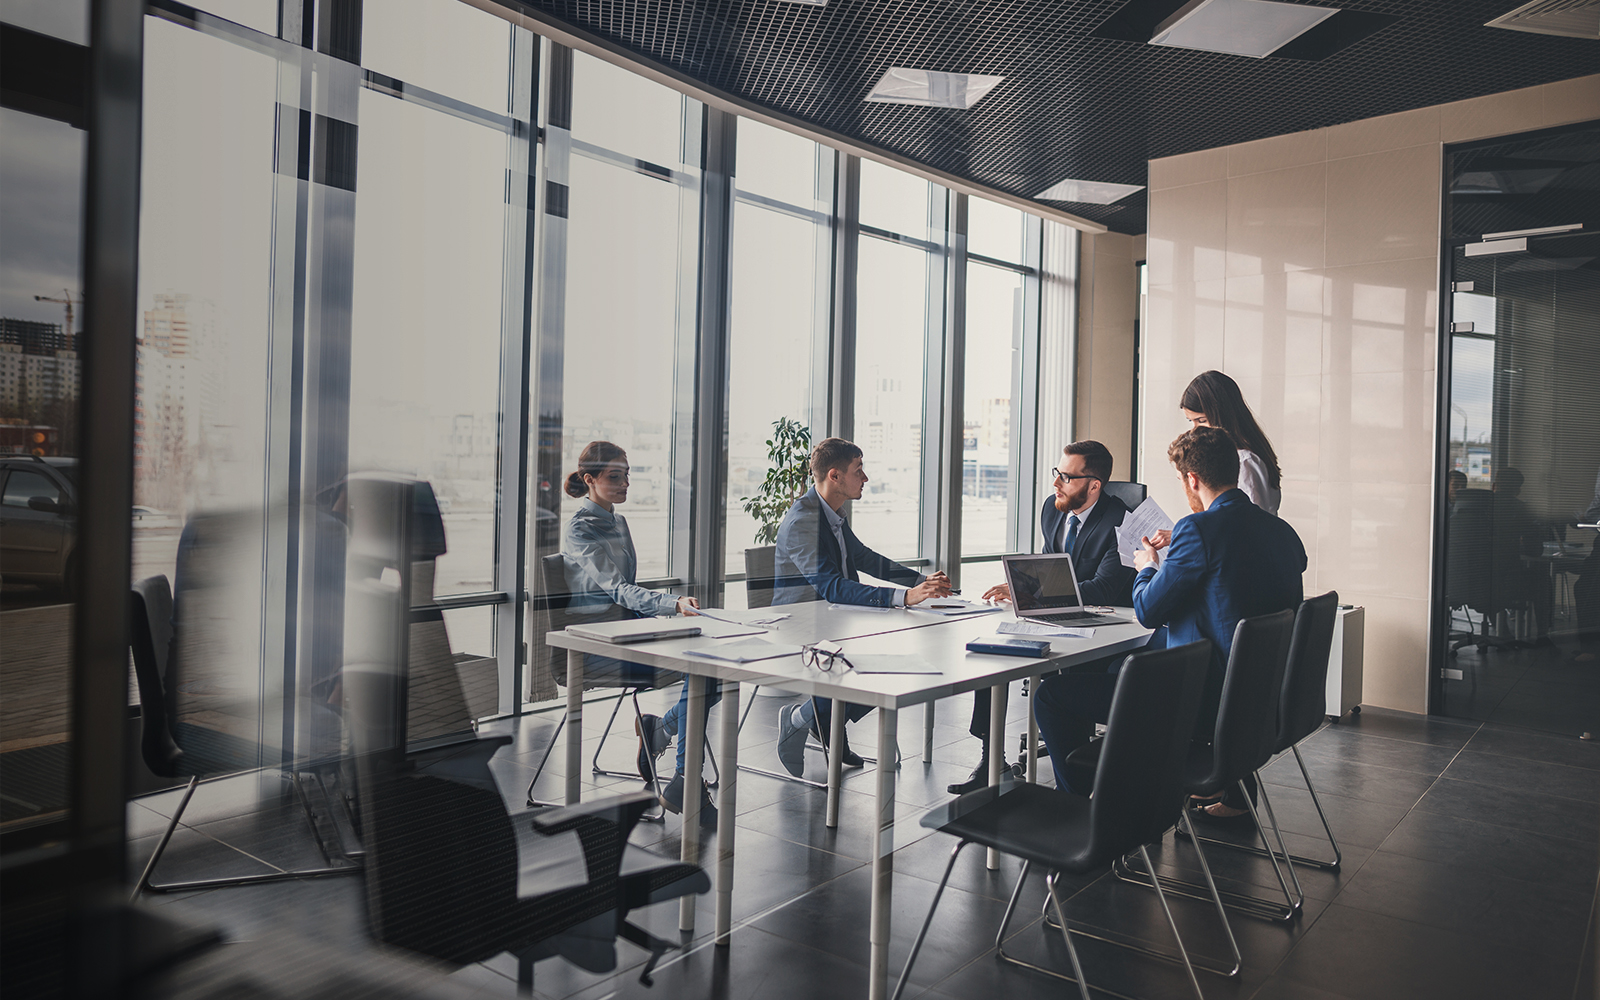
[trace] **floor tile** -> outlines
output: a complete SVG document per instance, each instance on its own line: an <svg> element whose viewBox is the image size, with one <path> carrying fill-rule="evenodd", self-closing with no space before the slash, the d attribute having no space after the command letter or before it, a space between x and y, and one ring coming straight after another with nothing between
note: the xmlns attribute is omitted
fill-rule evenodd
<svg viewBox="0 0 1600 1000"><path fill-rule="evenodd" d="M1413 805L1431 785L1436 775L1353 761L1341 754L1322 755L1303 752L1302 758L1319 794L1336 794L1350 798L1407 807ZM1291 788L1304 787L1304 779L1292 755L1263 770L1263 780Z"/></svg>
<svg viewBox="0 0 1600 1000"><path fill-rule="evenodd" d="M1473 782L1452 780L1447 772L1418 804L1418 809L1457 817L1480 820L1521 830L1579 840L1592 839L1600 826L1600 799L1576 799L1559 797L1519 788L1502 788Z"/></svg>
<svg viewBox="0 0 1600 1000"><path fill-rule="evenodd" d="M1541 954L1508 948L1491 927L1476 935L1447 930L1336 904L1326 911L1278 969L1275 975L1312 986L1337 984L1348 995L1366 1000L1456 1000L1465 997L1516 997L1520 1000L1570 1000L1576 969L1571 964L1558 968Z"/></svg>
<svg viewBox="0 0 1600 1000"><path fill-rule="evenodd" d="M1355 764L1373 765L1431 775L1438 775L1449 765L1459 751L1459 747L1439 746L1416 743L1379 736L1328 735L1330 726L1301 745L1301 753L1308 758L1336 759Z"/></svg>
<svg viewBox="0 0 1600 1000"><path fill-rule="evenodd" d="M1600 800L1600 770L1555 763L1476 752L1469 748L1461 752L1444 773L1445 777L1509 789L1516 789L1588 801Z"/></svg>
<svg viewBox="0 0 1600 1000"><path fill-rule="evenodd" d="M1488 723L1479 729L1468 746L1469 750L1511 757L1596 769L1600 769L1600 741L1553 736L1497 723Z"/></svg>
<svg viewBox="0 0 1600 1000"><path fill-rule="evenodd" d="M1557 888L1593 892L1596 878L1596 854L1593 840L1576 841L1420 810L1411 812L1382 846L1383 851L1426 860L1443 860L1468 877L1473 873L1484 872Z"/></svg>

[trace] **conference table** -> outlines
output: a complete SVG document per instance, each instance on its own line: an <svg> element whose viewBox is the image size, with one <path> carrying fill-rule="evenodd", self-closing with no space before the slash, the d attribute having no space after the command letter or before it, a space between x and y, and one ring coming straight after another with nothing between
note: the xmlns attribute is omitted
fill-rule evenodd
<svg viewBox="0 0 1600 1000"><path fill-rule="evenodd" d="M726 947L731 934L741 685L761 686L833 700L834 719L842 719L845 702L879 708L875 801L877 832L872 862L870 937L871 952L868 1000L886 1000L890 992L888 961L892 891L898 709L927 705L924 759L931 759L932 704L938 699L991 687L991 739L1004 739L1007 685L1027 677L1036 691L1039 676L1099 658L1136 651L1152 633L1135 622L1131 608L1114 609L1130 623L1097 627L1089 638L1050 637L1051 651L1043 658L971 653L964 648L973 639L994 637L998 622L1012 617L1010 610L953 618L914 609L869 609L812 602L730 614L748 618L763 614L787 614L756 638L793 647L825 641L839 645L844 655L865 664L916 661L935 673L860 673L839 663L825 671L806 664L798 653L750 662L707 658L688 651L747 641L752 637L727 635L742 629L722 622L706 621L707 635L622 646L561 631L546 634L548 644L568 651L565 799L568 804L579 802L582 769L584 656L613 657L722 682L722 710L717 753L721 764L715 881L715 942ZM705 739L705 685L691 684L686 724L681 858L694 864L699 862L699 814ZM831 726L826 824L838 827L843 725ZM692 897L680 899L680 929L693 931L695 910ZM990 753L990 784L999 785L1001 753ZM1037 743L1030 712L1030 747ZM1035 776L1031 753L1028 780Z"/></svg>

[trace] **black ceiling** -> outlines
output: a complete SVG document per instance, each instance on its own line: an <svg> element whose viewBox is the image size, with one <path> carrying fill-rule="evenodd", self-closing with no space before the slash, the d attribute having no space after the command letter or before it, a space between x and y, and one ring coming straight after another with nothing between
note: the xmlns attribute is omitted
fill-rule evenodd
<svg viewBox="0 0 1600 1000"><path fill-rule="evenodd" d="M1064 178L1145 185L1147 160L1600 72L1600 42L1483 27L1483 23L1519 5L1520 0L1322 0L1361 15L1371 34L1321 58L1246 58L1156 46L1103 35L1178 6L1179 0L832 0L824 7L774 0L499 0L507 6L532 8L692 77L708 86L993 188L1028 198ZM863 97L889 66L1002 75L1007 80L973 110L864 103ZM1053 203L1126 234L1145 231L1146 203L1143 191L1111 206Z"/></svg>

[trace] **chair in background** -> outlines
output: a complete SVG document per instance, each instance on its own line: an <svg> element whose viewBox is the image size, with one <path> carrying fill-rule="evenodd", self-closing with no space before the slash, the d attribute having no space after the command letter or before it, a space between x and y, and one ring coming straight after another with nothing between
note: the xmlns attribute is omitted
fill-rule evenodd
<svg viewBox="0 0 1600 1000"><path fill-rule="evenodd" d="M1286 611L1241 620L1236 628L1223 685L1212 743L1192 743L1185 768L1185 793L1192 796L1213 796L1235 786L1240 792L1255 822L1285 899L1284 906L1254 896L1223 892L1233 908L1276 921L1290 921L1300 912L1304 898L1291 865L1287 880L1277 858L1288 854L1267 798L1262 801L1279 846L1275 852L1245 782L1270 760L1278 731L1277 715L1296 612ZM1112 867L1120 879L1148 886L1157 882L1156 870L1148 866L1141 873L1120 862ZM1202 901L1211 897L1199 893L1205 886L1159 876L1159 883L1169 890ZM1068 768L1094 765L1103 741L1097 741L1073 753L1067 761ZM1294 892L1288 885L1294 879Z"/></svg>
<svg viewBox="0 0 1600 1000"><path fill-rule="evenodd" d="M602 621L623 620L634 617L631 611L617 604L600 615L577 616L571 613L564 554L556 553L540 558L540 573L543 592L541 602L548 615L548 631L560 631L572 624L591 624ZM584 690L605 687L620 687L616 702L591 761L592 772L597 775L627 778L639 777L638 773L612 770L602 766L600 758L624 700L631 700L636 720L642 721L643 713L637 698L640 692L654 689L652 684L627 684L598 670L585 678ZM542 804L534 797L534 787L557 743L566 722L563 714L528 787L527 803L531 806ZM548 668L560 687L566 687L566 650L551 646L549 650ZM650 773L644 780L658 793L662 783L661 776L655 771L655 756L647 753L644 758ZM707 736L706 753L715 777L705 783L706 787L716 788L720 774ZM665 822L665 811L660 809L641 818L647 822Z"/></svg>
<svg viewBox="0 0 1600 1000"><path fill-rule="evenodd" d="M1338 610L1337 591L1305 600L1296 613L1278 711L1278 730L1272 753L1277 760L1287 753L1293 753L1333 851L1333 857L1330 861L1288 854L1288 862L1336 872L1342 864L1342 855L1308 771L1298 750L1298 744L1320 729L1325 719L1326 677ZM1205 842L1265 857L1266 853L1260 848L1204 837ZM1259 771L1256 777L1265 803L1271 809Z"/></svg>
<svg viewBox="0 0 1600 1000"><path fill-rule="evenodd" d="M1120 500L1131 510L1137 507L1146 499L1148 492L1146 485L1134 482L1107 481L1102 483L1102 492L1107 495L1115 497Z"/></svg>
<svg viewBox="0 0 1600 1000"><path fill-rule="evenodd" d="M173 621L174 605L170 584L163 574L141 580L133 586L130 604L132 633L131 649L141 706L141 757L151 772L162 779L187 779L182 796L131 893L135 898L144 891L168 892L350 874L363 869L348 855L330 850L315 822L313 809L297 779L293 784L327 865L317 868L166 883L153 883L152 877L202 777L219 777L259 769L259 747L224 732L186 722L174 724L176 703L168 683L174 650L181 648Z"/></svg>
<svg viewBox="0 0 1600 1000"><path fill-rule="evenodd" d="M959 837L892 997L900 999L959 853L974 842L1024 859L1024 864L995 939L1001 960L1076 983L1083 1000L1091 998L1072 936L1089 936L1184 965L1194 996L1204 1000L1194 968L1159 882L1155 888L1178 947L1178 956L1088 934L1067 924L1057 883L1061 872L1085 873L1136 850L1149 867L1148 844L1158 842L1182 815L1185 758L1199 711L1211 650L1210 642L1202 641L1179 647L1130 655L1120 670L1089 800L1036 784L1006 784L974 791L926 814L921 825ZM1072 976L1017 959L1003 951L1005 932L1032 866L1048 870L1049 903L1064 938L1073 971ZM1200 966L1228 976L1236 975L1240 964L1235 943L1233 970ZM1215 907L1227 925L1219 898Z"/></svg>

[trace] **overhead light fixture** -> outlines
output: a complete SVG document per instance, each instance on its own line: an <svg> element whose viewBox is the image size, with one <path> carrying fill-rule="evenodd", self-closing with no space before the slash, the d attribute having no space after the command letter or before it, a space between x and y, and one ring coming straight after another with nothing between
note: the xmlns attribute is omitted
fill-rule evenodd
<svg viewBox="0 0 1600 1000"><path fill-rule="evenodd" d="M1600 0L1534 0L1486 23L1486 26L1536 33L1593 39L1600 38Z"/></svg>
<svg viewBox="0 0 1600 1000"><path fill-rule="evenodd" d="M1270 0L1192 0L1156 28L1149 44L1214 52L1256 58L1264 58L1338 12L1336 8L1274 2Z"/></svg>
<svg viewBox="0 0 1600 1000"><path fill-rule="evenodd" d="M1035 200L1070 202L1086 204L1109 205L1139 191L1144 190L1144 186L1070 179L1064 179L1034 196Z"/></svg>
<svg viewBox="0 0 1600 1000"><path fill-rule="evenodd" d="M885 73L865 99L869 102L904 104L968 109L974 106L1006 78L1002 76L940 72L894 67Z"/></svg>

